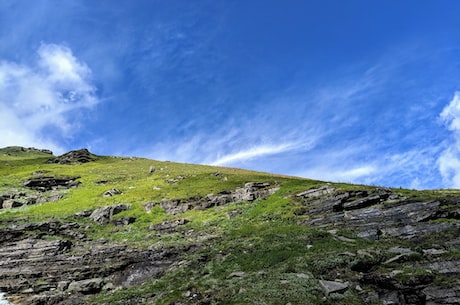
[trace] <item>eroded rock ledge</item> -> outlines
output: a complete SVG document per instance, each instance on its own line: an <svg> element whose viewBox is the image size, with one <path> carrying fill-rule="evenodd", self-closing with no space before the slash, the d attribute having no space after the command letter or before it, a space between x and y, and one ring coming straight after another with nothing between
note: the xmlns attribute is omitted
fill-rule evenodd
<svg viewBox="0 0 460 305"><path fill-rule="evenodd" d="M418 305L451 304L460 304L460 259L448 253L457 253L460 248L460 202L459 198L438 196L438 198L431 200L408 198L389 189L381 188L344 191L337 191L329 185L308 190L296 195L295 199L300 205L295 213L299 216L306 216L305 220L300 221L299 225L321 227L336 235L335 239L349 244L357 241L337 234L342 230L352 232L357 236L378 241L375 245L382 245L378 248L363 249L353 253L343 253L349 269L340 273L348 273L348 278L354 278L354 283L349 283L349 287L356 286L367 302L372 303L377 301L386 304L414 304ZM382 246L389 243L406 245L386 248ZM439 276L443 277L443 282L439 281Z"/></svg>
<svg viewBox="0 0 460 305"><path fill-rule="evenodd" d="M159 278L170 265L178 260L181 254L186 252L191 248L165 247L160 249L144 250L131 249L124 245L110 244L101 241L89 240L77 223L52 221L41 223L13 225L0 230L0 255L2 259L0 263L0 290L7 293L10 300L16 305L28 305L79 304L88 297L104 290L110 290L129 287L142 284L149 280Z"/></svg>
<svg viewBox="0 0 460 305"><path fill-rule="evenodd" d="M264 182L248 182L242 188L238 188L234 190L229 190L221 192L217 194L209 194L204 197L194 197L186 199L182 199L168 200L160 202L152 202L145 205L146 212L150 212L154 206L158 205L162 208L169 214L173 214L184 213L185 211L193 209L198 210L202 210L216 206L218 206L238 201L246 201L251 202L257 199L262 199L266 198L279 190L279 186Z"/></svg>

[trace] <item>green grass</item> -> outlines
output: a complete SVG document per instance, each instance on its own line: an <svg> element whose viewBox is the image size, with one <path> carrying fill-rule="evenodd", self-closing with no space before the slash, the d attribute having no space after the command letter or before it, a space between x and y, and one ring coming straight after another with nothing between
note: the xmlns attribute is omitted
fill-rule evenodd
<svg viewBox="0 0 460 305"><path fill-rule="evenodd" d="M373 253L378 261L389 258L375 254L384 249L402 243L391 239L377 242L353 237L356 242L342 242L325 230L297 225L299 221L309 216L297 216L298 209L309 210L295 195L308 189L323 186L327 182L228 168L155 161L141 158L98 157L96 162L67 165L45 163L51 155L9 148L0 150L0 194L25 190L21 183L38 172L44 175L67 176L80 176L81 185L65 193L63 200L0 211L0 225L7 226L6 219L19 218L26 222L54 219L79 222L91 239L104 239L113 243L125 244L137 249L146 249L152 247L179 247L199 244L198 250L183 255L181 265L173 265L164 277L137 287L104 293L91 299L87 304L125 304L125 300L137 300L135 304L150 304L151 299L157 304L169 304L175 301L187 301L187 291L201 294L203 298L209 297L211 304L325 304L319 284L320 279L334 280L340 273L343 280L355 280L348 269L367 257L342 255L346 253L356 253L360 248ZM200 197L226 190L232 190L252 181L268 182L280 185L280 190L267 199L253 202L235 202L201 211L191 210L179 215L169 215L157 205L148 214L144 208L145 204L164 200ZM100 226L87 219L77 219L72 216L77 212L118 203L129 203L132 208L115 216L120 217L131 216L137 218L133 224L117 227L111 224ZM457 191L446 190L418 192L398 189L394 191L414 200L429 200L441 196L458 195ZM177 218L186 218L189 222L173 233L162 234L148 229L150 225ZM330 297L327 304L362 304L362 299L353 289L343 294ZM331 183L337 191L364 189L372 190L377 187ZM103 192L112 188L120 189L124 194L111 197L102 197ZM149 173L149 166L154 166L156 170L153 174ZM348 232L343 230L336 233L347 237ZM233 276L233 272L244 272L244 276ZM446 254L458 256L458 252L451 251ZM233 217L228 216L229 212L237 211ZM106 184L94 183L105 179Z"/></svg>

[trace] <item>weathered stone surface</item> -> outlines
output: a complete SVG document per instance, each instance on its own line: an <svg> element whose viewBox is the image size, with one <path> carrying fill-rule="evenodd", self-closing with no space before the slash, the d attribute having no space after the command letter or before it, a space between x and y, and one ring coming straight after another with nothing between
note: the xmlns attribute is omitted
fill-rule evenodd
<svg viewBox="0 0 460 305"><path fill-rule="evenodd" d="M61 200L66 190L53 190L45 193L41 192L46 188L43 188L42 191L24 191L12 190L7 193L0 194L0 209L3 208L7 209L12 208L20 207L26 205L32 205L38 203L42 203L56 201Z"/></svg>
<svg viewBox="0 0 460 305"><path fill-rule="evenodd" d="M103 279L101 278L95 278L91 279L87 279L78 281L71 282L66 290L72 293L77 292L79 292L85 294L93 294L99 292L102 288L103 283Z"/></svg>
<svg viewBox="0 0 460 305"><path fill-rule="evenodd" d="M152 230L158 231L162 233L168 233L177 232L177 228L189 222L187 219L181 218L180 219L166 220L159 224L155 224L150 226L149 229Z"/></svg>
<svg viewBox="0 0 460 305"><path fill-rule="evenodd" d="M382 200L381 199L380 195L373 195L375 196L371 196L349 202L345 202L343 205L343 209L346 210L351 210L358 209L370 206L378 203Z"/></svg>
<svg viewBox="0 0 460 305"><path fill-rule="evenodd" d="M165 269L178 260L180 254L191 248L167 248L155 249L142 251L115 244L103 243L86 239L82 240L74 238L79 228L78 224L72 223L50 222L30 223L12 226L0 230L0 255L2 259L0 263L0 289L6 293L16 305L25 304L36 305L45 304L49 305L80 304L89 296L99 292L106 286L113 289L142 284L149 280L155 279L164 274Z"/></svg>
<svg viewBox="0 0 460 305"><path fill-rule="evenodd" d="M342 293L346 291L349 287L349 285L348 284L334 281L320 280L319 283L325 295L328 296L332 293Z"/></svg>
<svg viewBox="0 0 460 305"><path fill-rule="evenodd" d="M109 223L113 216L123 211L130 209L130 205L126 204L118 204L116 205L108 206L97 209L93 211L89 217L94 221L100 224L105 224Z"/></svg>
<svg viewBox="0 0 460 305"><path fill-rule="evenodd" d="M131 224L135 222L136 220L136 218L134 217L122 217L120 218L113 219L109 222L112 224L118 226L123 226Z"/></svg>
<svg viewBox="0 0 460 305"><path fill-rule="evenodd" d="M426 305L449 304L460 304L460 291L459 287L440 287L432 286L424 289L423 288L423 292L426 297Z"/></svg>
<svg viewBox="0 0 460 305"><path fill-rule="evenodd" d="M115 188L108 190L104 192L102 196L105 197L111 197L117 195L124 194L121 191Z"/></svg>
<svg viewBox="0 0 460 305"><path fill-rule="evenodd" d="M238 188L233 191L230 190L221 192L216 195L214 194L209 194L203 198L199 197L193 197L186 199L182 199L168 200L157 203L155 202L149 203L144 206L147 212L150 212L154 206L158 205L162 208L169 214L179 214L191 209L202 210L217 206L224 205L232 202L241 201L246 201L251 202L258 199L266 198L271 195L279 189L279 186L273 186L268 183L258 182L252 182L244 184L246 185L242 188Z"/></svg>
<svg viewBox="0 0 460 305"><path fill-rule="evenodd" d="M97 158L86 149L81 149L79 150L74 150L57 157L49 159L47 162L48 163L70 164L75 163L84 163L91 162L97 160Z"/></svg>
<svg viewBox="0 0 460 305"><path fill-rule="evenodd" d="M317 197L333 193L334 189L334 188L328 185L326 185L319 188L310 189L306 191L300 193L296 195L297 197L308 198Z"/></svg>
<svg viewBox="0 0 460 305"><path fill-rule="evenodd" d="M82 182L75 181L80 178L79 176L69 177L40 176L42 177L33 177L24 181L23 184L26 187L34 190L43 191L47 191L55 189L66 189L76 187Z"/></svg>
<svg viewBox="0 0 460 305"><path fill-rule="evenodd" d="M2 204L2 208L5 209L9 209L23 206L24 204L18 201L11 199L7 199L9 200L4 200Z"/></svg>

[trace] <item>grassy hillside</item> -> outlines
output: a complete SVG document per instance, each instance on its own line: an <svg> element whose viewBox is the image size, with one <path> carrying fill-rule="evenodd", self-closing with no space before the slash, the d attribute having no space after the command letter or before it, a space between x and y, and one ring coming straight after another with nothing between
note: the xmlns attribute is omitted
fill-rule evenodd
<svg viewBox="0 0 460 305"><path fill-rule="evenodd" d="M350 289L343 293L325 295L319 281L338 278L342 281L356 282L356 274L347 271L359 259L355 254L364 249L370 253L377 253L394 245L407 246L409 242L390 239L376 241L357 237L345 227L331 231L325 227L299 225L312 217L303 211L307 206L295 196L300 192L327 185L337 190L375 190L375 187L334 184L311 180L229 168L155 161L141 158L97 156L97 161L80 164L50 164L45 162L52 156L46 153L8 148L0 150L0 194L11 192L33 192L22 185L23 181L36 176L77 177L81 183L78 187L63 191L63 198L57 201L0 210L0 227L8 227L14 218L18 224L54 220L78 222L91 240L104 240L110 244L122 244L138 250L166 247L180 247L186 249L180 261L172 265L162 277L148 281L142 285L102 292L85 301L89 304L336 304L363 304L362 287ZM157 204L148 213L144 206L149 203L175 199L202 198L208 195L239 188L248 182L266 182L281 187L276 193L266 199L251 202L238 201L202 210L192 209L180 214L170 215ZM77 218L76 212L127 202L132 209L116 214L114 218L133 217L136 221L123 227L112 224L99 225L86 218ZM187 219L186 223L172 232L160 232L150 229L152 225L175 219ZM445 196L445 192L419 192L397 190L405 196L419 200ZM114 188L120 190L123 194L107 197L102 196L104 192ZM453 257L460 256L458 250L454 249L447 253ZM380 304L378 299L367 298L367 303ZM371 254L369 261L384 254ZM403 269L401 277L410 272ZM437 281L446 280L441 275Z"/></svg>

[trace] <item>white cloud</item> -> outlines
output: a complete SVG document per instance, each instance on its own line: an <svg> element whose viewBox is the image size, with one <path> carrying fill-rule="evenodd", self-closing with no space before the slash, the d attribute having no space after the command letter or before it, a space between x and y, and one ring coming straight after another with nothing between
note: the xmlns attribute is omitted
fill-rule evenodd
<svg viewBox="0 0 460 305"><path fill-rule="evenodd" d="M281 143L283 144L269 145L260 145L251 147L247 149L241 150L237 152L224 155L225 156L220 157L211 163L213 165L230 165L252 159L264 157L270 155L282 153L293 150L300 146L293 143Z"/></svg>
<svg viewBox="0 0 460 305"><path fill-rule="evenodd" d="M303 172L298 176L309 177L313 177L316 179L327 181L353 183L358 181L362 181L370 176L375 175L378 170L374 165L368 164L355 164L347 166L342 167L335 165L326 164L326 165L316 167Z"/></svg>
<svg viewBox="0 0 460 305"><path fill-rule="evenodd" d="M70 136L74 133L73 129L77 127L79 122L79 114L82 109L91 107L98 103L96 95L96 89L90 82L91 71L86 65L78 60L67 47L53 44L42 44L37 53L37 60L36 64L28 65L6 61L0 61L0 135L0 146L16 145L44 147L53 149L59 152L63 149L58 143L56 138Z"/></svg>
<svg viewBox="0 0 460 305"><path fill-rule="evenodd" d="M447 148L442 152L438 160L438 167L444 182L449 187L460 188L460 92L456 92L453 98L447 106L443 110L439 116L442 121L452 133L453 137L453 141L449 143Z"/></svg>

